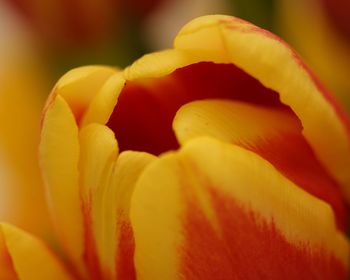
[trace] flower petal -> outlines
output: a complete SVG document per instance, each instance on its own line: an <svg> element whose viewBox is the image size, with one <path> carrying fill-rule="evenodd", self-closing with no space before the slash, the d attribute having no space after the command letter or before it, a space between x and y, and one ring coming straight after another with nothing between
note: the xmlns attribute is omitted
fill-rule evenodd
<svg viewBox="0 0 350 280"><path fill-rule="evenodd" d="M110 206L105 209L106 213L112 213L113 220L117 220L117 225L112 225L109 231L110 235L106 237L110 239L110 244L116 244L116 247L112 246L106 248L105 257L109 257L111 262L115 261L117 279L135 279L134 254L134 249L135 249L133 232L129 215L131 198L133 194L136 183L142 173L147 166L157 158L147 153L127 151L120 154L111 178L109 191L106 196L106 205ZM115 256L115 259L111 259L111 256ZM113 250L113 248L117 248L117 250ZM116 234L112 235L114 231Z"/></svg>
<svg viewBox="0 0 350 280"><path fill-rule="evenodd" d="M0 233L3 237L7 253L11 259L16 275L11 274L13 278L1 278L4 279L37 280L51 279L64 280L73 279L72 275L70 275L64 266L48 247L47 247L45 243L30 234L23 231L13 226L6 224L0 224ZM1 271L3 270L3 266L1 266Z"/></svg>
<svg viewBox="0 0 350 280"><path fill-rule="evenodd" d="M89 124L80 130L79 134L80 148L79 171L80 169L80 190L82 202L84 220L85 242L85 250L84 257L91 276L97 279L104 278L103 274L106 273L105 269L101 270L101 265L99 257L101 249L100 247L104 245L103 240L106 224L104 214L104 208L109 206L104 205L105 194L107 190L109 177L114 163L118 155L118 145L113 132L105 126L98 124ZM113 221L109 221L110 224L116 223Z"/></svg>
<svg viewBox="0 0 350 280"><path fill-rule="evenodd" d="M274 90L280 94L280 98L283 103L289 105L301 121L304 129L303 134L321 161L342 186L346 196L350 201L350 174L348 168L350 164L350 123L343 112L337 105L330 93L325 89L293 50L278 37L247 22L230 17L222 16L208 16L195 19L184 27L175 39L175 48L202 55L202 59L209 59L218 52L224 54L228 57L227 62L233 63L257 79L265 86Z"/></svg>
<svg viewBox="0 0 350 280"><path fill-rule="evenodd" d="M222 100L208 100L196 101L186 104L178 111L173 124L175 132L180 143L185 143L193 138L201 136L209 136L244 147L255 152L271 163L284 175L306 191L330 204L335 212L339 228L345 231L347 223L347 210L338 185L319 162L302 134L302 127L299 121L293 113L286 109L264 107L241 102L220 99Z"/></svg>
<svg viewBox="0 0 350 280"><path fill-rule="evenodd" d="M81 209L81 201L79 192L78 169L79 146L78 139L78 129L73 115L67 103L61 96L57 96L49 105L44 116L42 127L40 149L40 155L41 167L45 183L48 190L50 206L55 228L62 245L67 253L78 269L79 273L84 274L83 261L83 221Z"/></svg>
<svg viewBox="0 0 350 280"><path fill-rule="evenodd" d="M212 62L223 67L224 63L229 64L248 76L256 78L265 90L256 93L244 87L237 86L237 90L232 90L231 99L247 100L255 102L270 98L272 93L278 93L282 103L289 106L301 121L305 138L318 158L340 185L346 196L350 202L350 174L348 170L350 163L350 124L341 108L337 105L333 98L304 64L296 53L280 39L274 35L251 24L233 17L216 15L197 18L185 26L176 37L173 50L147 55L137 61L125 71L125 76L130 86L125 88L124 92L131 92L130 96L150 94L153 98L154 108L166 108L167 116L159 122L165 122L173 115L172 106L158 106L165 104L163 100L168 99L173 107L180 106L192 100L207 98L208 90L203 86L196 89L197 83L190 87L186 84L172 80L174 76L177 80L177 73L191 69L197 65ZM218 89L209 87L211 92L210 98L223 98L216 94L222 92L220 87L228 83L218 77L208 77L202 74L202 85L212 82L217 85ZM194 89L195 94L190 94L185 98L173 98L172 94L179 88ZM171 133L163 128L161 135L167 135L167 142L172 143L167 149L177 148L172 142ZM114 131L123 131L122 135L135 136L117 123ZM174 90L169 86L164 86L164 82L170 82L176 85ZM122 138L120 144L122 148L125 142ZM122 120L124 120L123 112L119 112ZM227 68L219 73L228 73ZM158 118L152 116L152 122ZM158 124L161 129L165 124ZM117 115L118 109L118 103L115 111ZM272 105L271 101L264 104ZM237 77L233 74L231 78Z"/></svg>
<svg viewBox="0 0 350 280"><path fill-rule="evenodd" d="M14 280L18 280L18 278L15 270L13 264L12 260L7 248L2 231L0 228L0 279Z"/></svg>
<svg viewBox="0 0 350 280"><path fill-rule="evenodd" d="M267 162L254 153L239 147L207 138L197 138L184 146L179 152L166 154L149 166L144 172L137 183L131 205L131 218L136 243L135 262L138 279L317 279L346 279L349 261L349 244L344 235L336 229L333 213L327 204L305 192L281 175Z"/></svg>
<svg viewBox="0 0 350 280"><path fill-rule="evenodd" d="M149 164L155 157L146 153L122 152L118 158L118 145L113 133L108 127L98 124L89 124L80 130L80 143L81 151L79 168L80 172L80 183L83 202L85 225L85 256L91 275L97 279L104 278L113 279L117 276L121 279L133 279L134 275L133 253L134 249L132 231L129 220L129 204L135 183L145 166Z"/></svg>
<svg viewBox="0 0 350 280"><path fill-rule="evenodd" d="M96 96L100 91L101 87L106 83L111 76L117 72L117 70L113 68L101 66L86 66L71 70L62 77L57 83L50 96L47 104L49 105L55 98L58 95L62 96L69 105L76 119L77 123L81 122L87 109Z"/></svg>

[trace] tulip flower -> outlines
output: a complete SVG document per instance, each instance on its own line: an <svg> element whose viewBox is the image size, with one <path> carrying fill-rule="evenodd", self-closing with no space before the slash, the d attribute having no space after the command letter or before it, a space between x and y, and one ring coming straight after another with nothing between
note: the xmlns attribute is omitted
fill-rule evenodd
<svg viewBox="0 0 350 280"><path fill-rule="evenodd" d="M349 82L350 68L348 61L350 60L350 2L345 0L312 0L298 1L282 0L276 2L278 9L279 25L284 37L293 44L328 87L330 88L340 102L344 104L348 114L350 113L350 84Z"/></svg>
<svg viewBox="0 0 350 280"><path fill-rule="evenodd" d="M24 279L346 279L349 273L349 242L344 233L347 219L346 203L350 201L349 183L350 149L350 124L342 110L294 51L276 36L249 23L233 17L217 15L197 18L186 25L175 38L174 48L146 55L124 70L101 66L87 66L70 71L59 80L47 101L42 120L40 151L41 168L48 191L52 217L59 240L60 253L54 252L38 238L8 224L1 224L0 247L3 274Z"/></svg>

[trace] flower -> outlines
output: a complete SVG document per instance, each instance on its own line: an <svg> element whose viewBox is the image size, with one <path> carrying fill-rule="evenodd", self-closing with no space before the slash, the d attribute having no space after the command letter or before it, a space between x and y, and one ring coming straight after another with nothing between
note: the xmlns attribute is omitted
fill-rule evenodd
<svg viewBox="0 0 350 280"><path fill-rule="evenodd" d="M6 224L1 226L0 252L8 274L30 279L72 279L236 279L346 279L348 274L349 243L344 233L347 217L345 201L349 201L350 131L349 121L330 95L292 49L274 35L240 19L218 15L197 18L186 25L177 36L173 48L144 56L124 71L104 66L89 66L72 70L59 80L48 99L43 115L40 148L41 167L49 194L52 216L62 251L62 261L38 239Z"/></svg>

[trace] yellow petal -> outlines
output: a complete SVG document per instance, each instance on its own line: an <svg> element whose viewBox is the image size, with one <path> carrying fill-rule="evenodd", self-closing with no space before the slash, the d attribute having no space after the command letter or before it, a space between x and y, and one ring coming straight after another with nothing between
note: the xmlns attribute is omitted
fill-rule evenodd
<svg viewBox="0 0 350 280"><path fill-rule="evenodd" d="M184 146L180 151L166 154L149 166L141 176L136 186L131 205L131 218L136 243L135 262L138 279L244 279L248 274L251 279L261 279L262 275L267 279L346 279L349 262L349 244L345 236L336 229L333 213L326 203L308 194L281 175L267 162L255 154L239 147L208 138L196 138Z"/></svg>
<svg viewBox="0 0 350 280"><path fill-rule="evenodd" d="M85 226L85 254L90 273L95 278L101 278L114 279L116 276L121 279L134 276L133 253L133 237L129 219L129 204L135 183L142 171L155 157L146 153L130 152L122 152L118 158L118 146L112 131L105 126L98 124L90 124L81 129L79 136L81 151L79 168L80 172L80 183L83 202Z"/></svg>
<svg viewBox="0 0 350 280"><path fill-rule="evenodd" d="M117 70L113 68L101 66L86 66L71 70L62 77L57 83L51 94L48 104L58 95L63 97L69 105L78 123L82 120L86 111L91 103L99 92L101 88Z"/></svg>
<svg viewBox="0 0 350 280"><path fill-rule="evenodd" d="M108 207L105 203L104 198L108 181L112 167L118 155L118 146L113 133L110 129L105 126L98 124L90 124L82 128L79 133L80 149L79 169L80 171L80 190L82 199L83 217L84 217L85 245L84 253L86 262L91 275L95 278L102 278L105 273L110 272L105 269L101 270L101 263L103 260L99 258L101 249L100 246L105 230L104 208ZM116 221L107 221L112 225Z"/></svg>
<svg viewBox="0 0 350 280"><path fill-rule="evenodd" d="M40 149L40 155L41 167L44 179L48 192L52 216L57 233L62 245L66 252L77 267L80 273L83 273L83 220L81 210L81 202L79 190L78 169L79 146L78 139L78 129L73 115L68 105L62 97L57 96L50 104L46 111L43 122L42 127Z"/></svg>
<svg viewBox="0 0 350 280"><path fill-rule="evenodd" d="M201 136L211 136L227 142L240 143L253 143L259 140L263 137L271 137L290 132L296 133L301 132L302 128L297 118L287 110L258 106L243 102L221 99L193 101L181 107L177 113L173 123L173 128L180 143L183 144L194 138Z"/></svg>
<svg viewBox="0 0 350 280"><path fill-rule="evenodd" d="M125 79L123 77L122 72L117 72L109 77L91 101L89 106L86 111L86 112L82 121L82 126L91 123L95 122L105 124L108 120L117 102L117 99L125 83Z"/></svg>
<svg viewBox="0 0 350 280"><path fill-rule="evenodd" d="M134 279L135 275L134 260L134 251L135 247L134 242L133 231L130 222L129 214L131 197L132 197L135 185L140 175L147 166L157 158L147 153L128 151L121 153L115 165L104 200L105 205L108 206L104 209L105 217L105 234L104 238L105 242L101 258L106 260L108 266L115 269L117 279ZM116 221L114 223L110 221Z"/></svg>
<svg viewBox="0 0 350 280"><path fill-rule="evenodd" d="M6 224L0 224L0 232L3 236L6 248L13 264L13 266L17 276L15 279L24 280L44 280L48 279L67 280L73 279L72 275L70 275L64 266L53 252L49 249L45 243L30 234L23 231L13 226ZM0 268L2 271L3 267Z"/></svg>

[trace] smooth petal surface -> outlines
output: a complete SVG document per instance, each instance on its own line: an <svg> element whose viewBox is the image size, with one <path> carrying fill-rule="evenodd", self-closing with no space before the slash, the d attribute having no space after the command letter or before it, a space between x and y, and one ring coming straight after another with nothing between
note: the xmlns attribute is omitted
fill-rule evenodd
<svg viewBox="0 0 350 280"><path fill-rule="evenodd" d="M42 125L40 151L41 168L48 193L54 225L60 241L66 252L80 273L84 275L83 260L83 219L81 209L81 202L79 190L79 180L78 165L79 153L78 130L74 117L68 105L61 96L57 96L50 104L46 111Z"/></svg>
<svg viewBox="0 0 350 280"><path fill-rule="evenodd" d="M136 242L135 261L138 279L303 279L346 279L349 260L349 245L344 235L336 229L333 213L326 203L308 194L281 175L267 162L254 153L234 145L207 138L198 138L186 144L179 152L165 154L146 169L136 186L131 205L131 219Z"/></svg>
<svg viewBox="0 0 350 280"><path fill-rule="evenodd" d="M91 275L97 279L134 279L135 275L133 260L134 243L129 218L130 201L136 181L143 170L155 157L146 153L124 152L118 156L118 145L113 133L109 128L100 124L90 124L81 129L79 137L80 141L80 184L83 208L85 231L85 260Z"/></svg>
<svg viewBox="0 0 350 280"><path fill-rule="evenodd" d="M97 279L103 277L104 271L101 271L99 256L99 243L103 237L105 220L104 217L104 197L107 185L106 183L110 174L112 166L118 155L118 146L112 131L103 125L97 124L89 124L80 130L79 134L80 150L79 166L80 174L80 191L81 195L84 221L84 233L85 248L84 258L91 275ZM108 222L113 224L113 221Z"/></svg>
<svg viewBox="0 0 350 280"><path fill-rule="evenodd" d="M347 223L347 209L338 185L319 162L308 144L302 135L302 127L299 121L293 113L285 109L264 107L242 102L221 99L219 100L204 100L191 102L181 107L174 120L173 126L179 142L183 144L194 138L201 136L210 136L223 141L242 146L258 154L267 160L284 175L306 191L330 204L335 212L339 228L345 231Z"/></svg>
<svg viewBox="0 0 350 280"><path fill-rule="evenodd" d="M36 280L52 279L57 280L72 280L74 279L59 260L43 242L35 237L17 228L7 224L0 224L0 234L3 238L0 242L3 241L5 245L3 248L0 244L1 250L6 249L15 273L16 274L9 275L1 279ZM0 275L3 276L2 271L7 268L2 266L0 268ZM0 252L1 254L5 252Z"/></svg>
<svg viewBox="0 0 350 280"><path fill-rule="evenodd" d="M110 181L110 185L105 196L105 202L108 207L105 208L106 218L106 239L107 241L104 254L104 258L109 260L111 267L115 267L116 279L136 279L134 263L134 253L135 247L133 231L130 221L130 202L133 195L136 183L145 168L157 158L147 153L128 151L121 153L115 165ZM110 220L118 222L115 224L109 222Z"/></svg>
<svg viewBox="0 0 350 280"><path fill-rule="evenodd" d="M117 73L117 69L103 66L86 66L71 70L67 73L58 81L49 98L48 105L58 95L63 97L69 105L73 113L78 124L82 122L86 111L89 110L90 103L95 103L97 102L103 106L106 106L103 101L95 101L101 89L113 74ZM113 89L109 88L111 91L108 93L113 94ZM111 102L109 106L112 106L116 103ZM116 86L118 88L118 81ZM90 112L89 115L94 114Z"/></svg>
<svg viewBox="0 0 350 280"><path fill-rule="evenodd" d="M176 71L190 69L200 62L213 62L217 65L232 64L248 75L255 78L266 88L278 94L282 103L290 107L300 120L303 127L303 134L317 157L341 186L348 200L350 199L350 173L348 169L350 165L350 125L344 113L295 52L276 36L251 24L236 18L218 15L197 18L188 24L180 31L175 40L174 49L146 56L137 61L125 71L125 78L136 85L141 85L149 91L153 89L153 96L162 94L162 99L170 92L164 92L164 86L160 86L158 94L150 84L157 85L160 76L176 78ZM240 93L239 98L250 100L249 96L255 100L264 100L263 92L252 92L239 87ZM209 97L218 99L217 93L214 89ZM192 100L198 99L191 95L182 105ZM237 94L234 90L231 99L237 98ZM202 79L203 83L209 83L203 75ZM209 96L204 94L198 97L205 98ZM228 84L222 80L220 84ZM185 87L181 83L179 87Z"/></svg>

